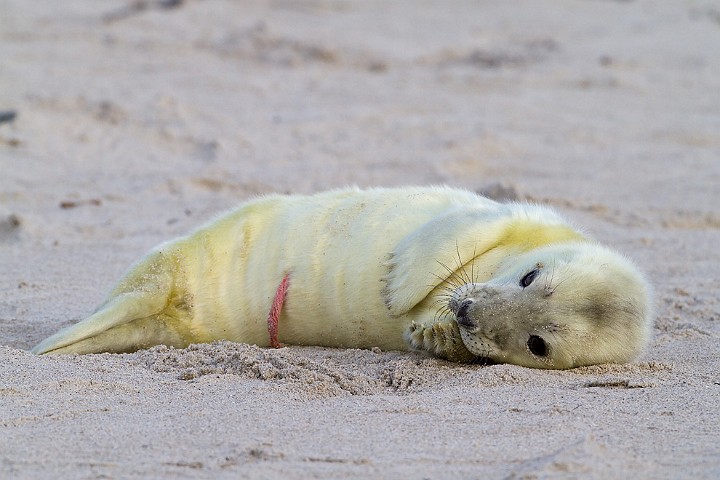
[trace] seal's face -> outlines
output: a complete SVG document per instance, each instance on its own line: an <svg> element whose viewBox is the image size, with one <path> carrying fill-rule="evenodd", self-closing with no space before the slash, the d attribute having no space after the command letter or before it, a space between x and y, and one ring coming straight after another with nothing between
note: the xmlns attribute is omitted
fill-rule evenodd
<svg viewBox="0 0 720 480"><path fill-rule="evenodd" d="M454 290L449 306L456 318L465 347L474 354L497 362L518 364L530 367L562 369L601 363L630 361L641 352L649 336L649 298L642 278L632 265L621 256L595 244L571 244L544 248L510 259L485 283L465 283Z"/></svg>

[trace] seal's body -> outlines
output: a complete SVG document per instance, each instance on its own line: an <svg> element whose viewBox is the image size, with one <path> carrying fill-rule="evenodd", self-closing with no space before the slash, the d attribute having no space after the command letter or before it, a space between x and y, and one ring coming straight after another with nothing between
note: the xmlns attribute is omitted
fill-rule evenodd
<svg viewBox="0 0 720 480"><path fill-rule="evenodd" d="M642 278L624 258L586 239L547 208L518 204L500 204L469 192L440 187L361 190L350 188L309 196L267 196L247 203L185 237L160 245L132 268L94 315L48 338L32 350L37 353L125 352L160 344L179 347L222 339L268 346L272 341L266 320L271 307L279 311L279 341L285 344L394 350L422 349L451 360L468 361L480 356L536 367L561 368L596 363L629 361L641 352L648 338L649 324L647 289ZM528 269L545 282L543 291L558 290L547 296L540 294L523 300L513 291L501 302L495 302L504 285ZM583 268L606 270L612 275L595 278L604 288L587 283L588 277L573 279L574 252L581 252ZM542 336L541 330L563 339L553 348L548 337L545 354L538 356L529 339ZM517 336L510 344L492 335L499 330L491 325L500 318L508 326L502 336ZM577 295L603 306L579 305ZM277 304L278 284L283 286L284 303ZM483 300L496 311L481 314ZM612 302L622 302L621 311L607 307ZM618 290L605 288L607 281L618 283ZM541 251L542 262L532 255ZM593 254L600 262L592 267ZM531 292L530 283L520 290Z"/></svg>

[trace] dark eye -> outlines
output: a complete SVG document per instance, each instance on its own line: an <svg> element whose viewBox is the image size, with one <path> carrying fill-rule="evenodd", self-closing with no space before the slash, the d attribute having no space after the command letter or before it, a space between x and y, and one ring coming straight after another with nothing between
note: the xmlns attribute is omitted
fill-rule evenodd
<svg viewBox="0 0 720 480"><path fill-rule="evenodd" d="M529 349L534 355L542 357L546 356L548 353L548 348L546 342L539 336L535 335L531 335L527 341L527 345Z"/></svg>
<svg viewBox="0 0 720 480"><path fill-rule="evenodd" d="M537 268L536 268L523 276L520 281L520 286L524 288L528 287L531 283L532 284L535 279L539 273L541 271Z"/></svg>

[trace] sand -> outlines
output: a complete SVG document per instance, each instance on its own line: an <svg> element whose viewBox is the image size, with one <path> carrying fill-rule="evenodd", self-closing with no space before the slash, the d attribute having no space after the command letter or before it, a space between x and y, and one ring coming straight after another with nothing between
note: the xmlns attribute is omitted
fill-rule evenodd
<svg viewBox="0 0 720 480"><path fill-rule="evenodd" d="M720 299L720 9L714 1L400 1L280 0L267 2L71 0L61 2L1 0L0 13L0 478L716 478L720 476ZM550 204L591 234L634 259L655 286L655 333L646 355L630 365L604 365L557 372L502 365L458 365L410 353L296 347L272 350L224 342L175 350L161 347L126 355L37 357L26 351L45 336L90 314L127 267L155 244L185 232L244 200L266 192L308 193L351 184L366 186L444 184Z"/></svg>

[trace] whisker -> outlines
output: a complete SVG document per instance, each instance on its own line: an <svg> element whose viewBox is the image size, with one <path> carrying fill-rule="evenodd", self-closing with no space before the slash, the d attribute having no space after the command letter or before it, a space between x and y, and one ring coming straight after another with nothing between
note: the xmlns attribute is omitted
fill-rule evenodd
<svg viewBox="0 0 720 480"><path fill-rule="evenodd" d="M435 277L442 282L441 283L441 284L447 281L447 280L439 275L432 272L430 272L431 275ZM433 285L428 285L431 286Z"/></svg>
<svg viewBox="0 0 720 480"><path fill-rule="evenodd" d="M477 244L475 244L473 252L473 256L471 262L471 278L472 282L470 283L476 283L475 271L474 270L474 265L476 257Z"/></svg>
<svg viewBox="0 0 720 480"><path fill-rule="evenodd" d="M428 287L432 288L436 288L442 286L443 286L444 289L451 290L451 291L456 289L460 287L451 281L436 274L432 272L430 272L430 274L440 280L440 283L436 285L432 284L428 285ZM443 285L443 284L447 284L446 283L450 285L450 287L444 286Z"/></svg>
<svg viewBox="0 0 720 480"><path fill-rule="evenodd" d="M453 296L456 289L449 287L445 286L441 287L441 292L435 295L450 298Z"/></svg>
<svg viewBox="0 0 720 480"><path fill-rule="evenodd" d="M448 278L453 278L460 282L460 284L464 284L467 283L462 277L458 275L458 273L454 271L449 267L443 263L438 260L435 261L447 270L450 275L451 276Z"/></svg>
<svg viewBox="0 0 720 480"><path fill-rule="evenodd" d="M437 310L434 316L434 322L437 322L442 321L448 316L452 314L452 313L448 306L446 305Z"/></svg>
<svg viewBox="0 0 720 480"><path fill-rule="evenodd" d="M443 298L438 298L431 303L430 307L435 307L440 305L444 306L448 304L451 298L452 297L448 296Z"/></svg>
<svg viewBox="0 0 720 480"><path fill-rule="evenodd" d="M552 288L551 293L554 293L559 286L571 278L571 276L566 277L566 278L559 282Z"/></svg>
<svg viewBox="0 0 720 480"><path fill-rule="evenodd" d="M490 353L488 352L484 352L484 354L479 356L476 356L470 363L475 365L484 366L488 366L496 364L493 360L486 356L484 356Z"/></svg>
<svg viewBox="0 0 720 480"><path fill-rule="evenodd" d="M554 278L555 269L556 265L556 259L553 259L553 264L551 272L551 276L549 280L547 281L545 286L545 290L549 290L551 285L552 285ZM552 291L554 292L554 288Z"/></svg>
<svg viewBox="0 0 720 480"><path fill-rule="evenodd" d="M458 271L464 274L463 279L464 279L464 283L472 283L471 279L468 275L463 262L461 256L459 249L459 245L456 239L456 250L458 262Z"/></svg>

